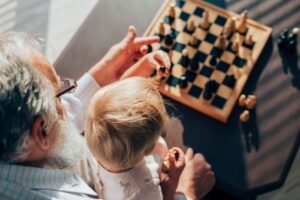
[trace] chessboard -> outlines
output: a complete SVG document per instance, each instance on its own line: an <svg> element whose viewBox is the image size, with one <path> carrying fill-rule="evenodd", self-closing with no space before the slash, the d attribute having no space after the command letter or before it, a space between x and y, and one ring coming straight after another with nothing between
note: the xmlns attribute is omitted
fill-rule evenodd
<svg viewBox="0 0 300 200"><path fill-rule="evenodd" d="M153 44L149 47L149 51L158 50L162 50L168 53L170 57L172 65L170 74L162 82L159 89L161 93L192 108L212 117L222 122L226 123L238 99L255 64L272 32L271 28L249 19L246 11L241 14L237 14L220 8L199 0L166 0L146 31L144 36L160 36L160 42Z"/></svg>

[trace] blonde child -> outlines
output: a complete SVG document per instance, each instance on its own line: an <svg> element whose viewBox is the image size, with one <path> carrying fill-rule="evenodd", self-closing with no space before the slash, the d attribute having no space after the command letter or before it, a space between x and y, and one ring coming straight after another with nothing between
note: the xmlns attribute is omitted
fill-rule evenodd
<svg viewBox="0 0 300 200"><path fill-rule="evenodd" d="M161 136L164 132L169 118L165 110L164 103L161 96L156 88L149 79L135 77L119 81L103 88L93 97L88 111L85 129L87 144L97 163L97 171L98 183L96 189L101 197L111 200L116 199L138 199L149 200L169 199L173 198L178 183L179 177L184 167L184 153L178 148L173 148L168 150L165 142ZM164 164L164 172L161 172L163 162ZM177 158L174 157L176 152Z"/></svg>

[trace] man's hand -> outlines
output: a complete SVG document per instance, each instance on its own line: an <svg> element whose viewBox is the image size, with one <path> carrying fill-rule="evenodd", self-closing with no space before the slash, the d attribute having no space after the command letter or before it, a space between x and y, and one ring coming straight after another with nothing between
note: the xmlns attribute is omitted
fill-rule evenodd
<svg viewBox="0 0 300 200"><path fill-rule="evenodd" d="M120 42L111 47L111 48L108 52L95 66L91 68L89 72L95 79L99 85L103 86L113 82L119 79L124 72L131 66L138 61L145 55L146 55L148 50L146 45L157 42L159 41L159 37L140 37L136 38L136 29L132 26L130 26L127 34L124 39Z"/></svg>
<svg viewBox="0 0 300 200"><path fill-rule="evenodd" d="M193 151L190 147L186 152L185 159L186 165L183 171L179 180L179 182L177 190L178 193L182 193L186 196L194 200L200 199L206 195L213 187L215 183L215 177L210 165L207 163L203 155L198 153L194 154L193 155Z"/></svg>

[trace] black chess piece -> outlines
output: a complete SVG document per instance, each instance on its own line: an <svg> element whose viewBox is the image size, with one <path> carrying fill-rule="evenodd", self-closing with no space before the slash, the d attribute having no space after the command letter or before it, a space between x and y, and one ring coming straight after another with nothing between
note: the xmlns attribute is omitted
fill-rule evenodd
<svg viewBox="0 0 300 200"><path fill-rule="evenodd" d="M210 100L211 99L213 95L212 91L208 88L205 87L204 93L203 94L203 98L206 100Z"/></svg>
<svg viewBox="0 0 300 200"><path fill-rule="evenodd" d="M167 36L166 34L165 40L165 44L169 46L173 44L173 39L172 35L168 34Z"/></svg>
<svg viewBox="0 0 300 200"><path fill-rule="evenodd" d="M210 62L209 62L211 66L215 66L217 63L217 57L214 55L213 55L210 60Z"/></svg>
<svg viewBox="0 0 300 200"><path fill-rule="evenodd" d="M147 45L148 49L147 53L149 53L153 51L152 45L148 45L148 47Z"/></svg>
<svg viewBox="0 0 300 200"><path fill-rule="evenodd" d="M187 67L188 66L190 61L188 56L186 55L187 56L182 56L182 59L181 64L185 67Z"/></svg>
<svg viewBox="0 0 300 200"><path fill-rule="evenodd" d="M180 88L184 89L185 88L188 86L188 82L187 79L185 75L182 75L179 79L179 83L178 83Z"/></svg>
<svg viewBox="0 0 300 200"><path fill-rule="evenodd" d="M191 70L196 71L199 69L199 63L197 59L195 58L194 57L191 61L190 66Z"/></svg>
<svg viewBox="0 0 300 200"><path fill-rule="evenodd" d="M288 31L288 29L284 29L280 34L277 42L279 48L285 48L288 42L289 29Z"/></svg>

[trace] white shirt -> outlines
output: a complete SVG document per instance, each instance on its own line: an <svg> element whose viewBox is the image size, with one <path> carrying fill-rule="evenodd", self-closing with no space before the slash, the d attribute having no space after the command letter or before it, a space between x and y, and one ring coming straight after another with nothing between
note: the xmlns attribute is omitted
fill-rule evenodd
<svg viewBox="0 0 300 200"><path fill-rule="evenodd" d="M131 200L162 200L163 198L161 189L160 184L160 176L162 164L164 158L167 152L167 147L165 141L161 137L155 146L158 146L157 150L152 152L151 154L147 156L133 168L127 171L118 173L114 173L107 170L100 165L94 159L90 162L97 166L96 175L96 190L101 197L105 199L114 200L124 200L122 199Z"/></svg>

